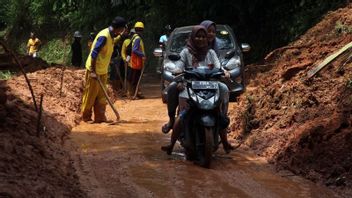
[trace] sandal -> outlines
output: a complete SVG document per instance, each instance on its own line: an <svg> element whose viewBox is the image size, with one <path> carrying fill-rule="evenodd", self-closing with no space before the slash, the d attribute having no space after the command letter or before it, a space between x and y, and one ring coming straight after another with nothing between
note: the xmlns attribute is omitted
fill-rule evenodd
<svg viewBox="0 0 352 198"><path fill-rule="evenodd" d="M170 121L162 126L162 131L165 135L166 134L172 129L173 129L174 121L170 120Z"/></svg>

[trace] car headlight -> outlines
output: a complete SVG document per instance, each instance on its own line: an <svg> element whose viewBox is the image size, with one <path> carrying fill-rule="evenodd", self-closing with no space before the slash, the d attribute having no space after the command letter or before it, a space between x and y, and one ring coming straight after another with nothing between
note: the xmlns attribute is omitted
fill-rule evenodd
<svg viewBox="0 0 352 198"><path fill-rule="evenodd" d="M225 68L229 70L231 70L237 67L240 67L241 64L241 60L239 56L236 55L234 56L226 63Z"/></svg>

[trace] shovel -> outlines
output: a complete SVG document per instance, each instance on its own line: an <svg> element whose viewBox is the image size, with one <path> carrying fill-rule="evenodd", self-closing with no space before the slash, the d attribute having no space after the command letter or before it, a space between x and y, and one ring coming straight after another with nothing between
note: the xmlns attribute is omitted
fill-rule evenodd
<svg viewBox="0 0 352 198"><path fill-rule="evenodd" d="M120 121L120 116L118 112L113 105L113 104L110 99L104 86L99 76L97 74L97 79L100 86L103 91L104 95L108 102L110 106L113 110L115 114L116 118L116 122L113 122L116 123L119 121Z"/></svg>
<svg viewBox="0 0 352 198"><path fill-rule="evenodd" d="M133 95L133 100L136 99L138 92L141 80L145 69L145 65L143 65L143 67L138 81L136 86L134 96Z"/></svg>

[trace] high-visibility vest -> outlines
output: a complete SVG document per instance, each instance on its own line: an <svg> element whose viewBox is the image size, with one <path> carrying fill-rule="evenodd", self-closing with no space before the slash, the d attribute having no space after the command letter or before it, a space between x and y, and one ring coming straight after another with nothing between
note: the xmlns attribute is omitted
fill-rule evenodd
<svg viewBox="0 0 352 198"><path fill-rule="evenodd" d="M94 40L88 57L86 63L86 67L90 72L91 70L91 61L92 59L91 54L96 44L98 38L102 36L106 37L106 41L105 45L101 48L96 59L96 73L99 75L103 75L108 73L108 69L110 61L112 56L114 45L114 41L110 34L109 29L110 28L106 28L99 32L97 36L96 36Z"/></svg>
<svg viewBox="0 0 352 198"><path fill-rule="evenodd" d="M133 50L132 51L131 56L131 67L134 69L141 70L143 66L143 59L144 58L140 57L134 53L133 54ZM133 47L136 40L139 39L140 41L140 45L138 50L143 52L143 54L145 54L144 47L144 45L142 40L137 34L136 38L133 39L132 44L132 49L133 49Z"/></svg>
<svg viewBox="0 0 352 198"><path fill-rule="evenodd" d="M38 48L40 44L40 40L37 38L33 38L35 39L30 38L27 43L27 47L29 47L29 53L33 54L34 53L38 51Z"/></svg>

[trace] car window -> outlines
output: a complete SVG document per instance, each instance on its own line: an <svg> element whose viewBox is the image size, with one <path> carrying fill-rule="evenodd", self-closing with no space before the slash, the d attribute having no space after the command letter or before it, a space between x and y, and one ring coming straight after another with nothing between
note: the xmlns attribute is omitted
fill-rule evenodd
<svg viewBox="0 0 352 198"><path fill-rule="evenodd" d="M187 30L185 31L175 32L172 37L170 42L169 49L171 52L175 52L180 53L185 46L186 46L187 40L188 39L191 32L191 30ZM225 50L234 48L235 45L232 38L231 39L231 34L226 29L220 28L218 29L216 36L216 40L218 47L219 50Z"/></svg>
<svg viewBox="0 0 352 198"><path fill-rule="evenodd" d="M218 47L219 50L228 49L234 48L234 43L233 43L229 32L225 30L220 30L222 31L217 31L216 38L216 40Z"/></svg>
<svg viewBox="0 0 352 198"><path fill-rule="evenodd" d="M175 34L174 34L171 41L170 46L170 51L179 53L179 51L180 53L185 46L186 46L187 40L190 34L190 32L179 32Z"/></svg>

